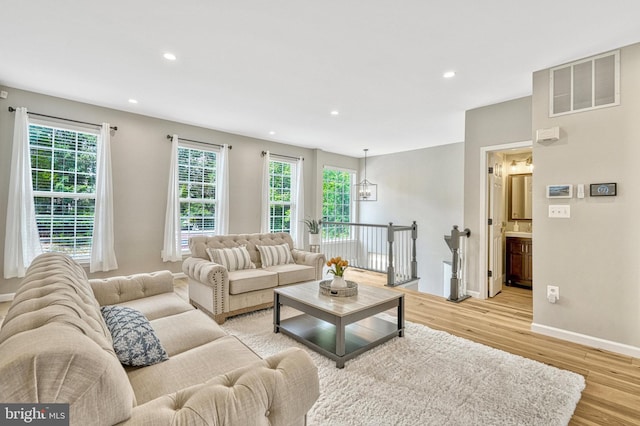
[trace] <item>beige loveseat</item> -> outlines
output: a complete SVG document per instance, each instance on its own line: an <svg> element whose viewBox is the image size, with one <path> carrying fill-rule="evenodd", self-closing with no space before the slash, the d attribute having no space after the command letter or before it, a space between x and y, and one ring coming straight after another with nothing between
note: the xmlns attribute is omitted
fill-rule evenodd
<svg viewBox="0 0 640 426"><path fill-rule="evenodd" d="M201 236L190 238L189 245L192 256L184 260L182 268L189 280L189 297L192 304L206 312L222 325L226 318L238 314L273 306L273 289L280 286L322 279L325 256L320 253L313 253L293 248L293 241L288 233L254 234L239 234L207 237ZM230 249L245 246L247 250L254 267L230 271L223 265L212 262L207 249ZM284 244L289 248L292 263L282 263L266 267L259 251L260 246L280 246Z"/></svg>
<svg viewBox="0 0 640 426"><path fill-rule="evenodd" d="M293 348L263 360L235 337L227 334L210 318L180 298L173 290L173 277L169 271L89 281L82 267L65 255L50 253L39 256L32 264L16 295L0 331L0 401L4 403L68 403L71 425L108 425L120 423L134 425L303 425L307 414L319 395L317 370L306 351ZM111 334L103 318L100 305L128 306L145 313L169 359L146 367L123 367L115 353Z"/></svg>

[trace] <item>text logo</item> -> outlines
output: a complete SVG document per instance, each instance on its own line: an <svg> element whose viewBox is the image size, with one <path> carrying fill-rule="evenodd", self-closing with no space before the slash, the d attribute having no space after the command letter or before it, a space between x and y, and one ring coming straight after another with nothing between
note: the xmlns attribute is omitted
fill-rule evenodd
<svg viewBox="0 0 640 426"><path fill-rule="evenodd" d="M0 424L8 426L19 425L59 426L69 426L69 404L6 404L0 403Z"/></svg>

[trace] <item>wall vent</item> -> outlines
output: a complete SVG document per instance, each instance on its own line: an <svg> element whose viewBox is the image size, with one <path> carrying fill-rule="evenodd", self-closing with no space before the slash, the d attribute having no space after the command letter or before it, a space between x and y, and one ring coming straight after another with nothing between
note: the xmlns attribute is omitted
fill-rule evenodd
<svg viewBox="0 0 640 426"><path fill-rule="evenodd" d="M619 77L620 73L620 52L618 50L571 63L552 68L550 72L550 117L617 105L620 103Z"/></svg>

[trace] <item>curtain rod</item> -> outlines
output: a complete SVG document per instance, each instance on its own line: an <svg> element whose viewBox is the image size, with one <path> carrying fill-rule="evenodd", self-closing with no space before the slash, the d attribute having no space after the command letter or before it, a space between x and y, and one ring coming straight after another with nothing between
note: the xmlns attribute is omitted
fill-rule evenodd
<svg viewBox="0 0 640 426"><path fill-rule="evenodd" d="M291 159L296 160L300 159L297 157L286 155L278 154L274 153L270 153L270 155L278 157ZM267 151L262 151L261 155L264 157L267 153ZM304 161L304 157L300 157L303 161Z"/></svg>
<svg viewBox="0 0 640 426"><path fill-rule="evenodd" d="M208 142L206 142L194 140L183 138L178 136L178 139L181 140L196 143L211 145L222 148L224 146L219 144ZM168 134L166 137L167 137L167 139L171 140L173 136ZM229 149L232 149L232 145L228 145Z"/></svg>
<svg viewBox="0 0 640 426"><path fill-rule="evenodd" d="M87 122L76 120L59 117L48 115L32 112L28 111L27 113L30 115L38 116L66 121L76 123L88 125L99 127L101 127L101 125L99 124ZM17 110L13 107L9 105L8 110L10 112L14 112ZM118 130L118 126L110 126L110 129L116 131Z"/></svg>

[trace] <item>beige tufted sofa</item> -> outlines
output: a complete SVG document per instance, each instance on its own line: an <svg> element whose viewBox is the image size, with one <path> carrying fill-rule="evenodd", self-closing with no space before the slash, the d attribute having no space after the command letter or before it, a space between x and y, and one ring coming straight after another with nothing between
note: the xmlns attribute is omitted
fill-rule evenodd
<svg viewBox="0 0 640 426"><path fill-rule="evenodd" d="M89 281L82 267L65 255L49 253L40 256L32 263L15 297L0 331L0 400L4 403L70 403L70 424L78 425L208 425L303 425L308 411L319 396L317 370L306 351L293 348L263 360L235 337L227 334L213 321L174 293L172 275L169 271ZM114 353L111 336L101 315L100 304L123 304L142 311L149 320L169 356L168 360L146 367L123 367Z"/></svg>
<svg viewBox="0 0 640 426"><path fill-rule="evenodd" d="M192 256L183 261L182 270L189 278L189 297L192 304L210 315L221 325L227 317L255 310L267 308L273 305L273 289L280 286L321 279L324 265L326 260L323 254L294 249L291 236L287 233L239 234L207 237L201 236L190 238L189 245ZM206 251L207 248L232 248L245 245L256 268L229 272L224 266L211 262ZM257 245L278 245L288 244L295 263L270 266L263 269Z"/></svg>

